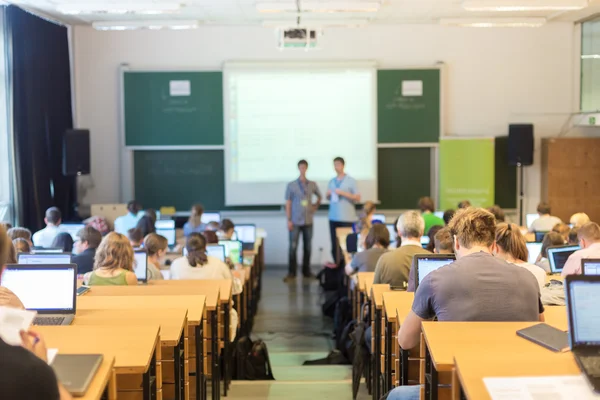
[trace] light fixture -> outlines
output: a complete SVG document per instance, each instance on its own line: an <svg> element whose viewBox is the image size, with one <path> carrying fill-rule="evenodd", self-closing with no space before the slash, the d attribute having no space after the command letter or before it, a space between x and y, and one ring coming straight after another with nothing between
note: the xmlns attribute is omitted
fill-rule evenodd
<svg viewBox="0 0 600 400"><path fill-rule="evenodd" d="M118 31L133 30L146 29L153 30L170 29L175 30L194 29L198 28L198 22L194 20L182 20L158 21L151 20L153 21L118 21L96 22L92 23L93 28L97 30L108 31Z"/></svg>
<svg viewBox="0 0 600 400"><path fill-rule="evenodd" d="M468 27L488 28L497 27L540 27L546 23L546 18L446 18L439 21L441 25Z"/></svg>
<svg viewBox="0 0 600 400"><path fill-rule="evenodd" d="M562 11L579 10L588 6L588 0L465 0L461 3L464 10L471 11L495 11L499 12L524 11Z"/></svg>
<svg viewBox="0 0 600 400"><path fill-rule="evenodd" d="M142 14L151 15L176 12L180 9L180 5L177 3L171 3L155 2L153 3L125 3L112 5L110 4L62 4L57 6L57 11L63 14L72 15L114 14L118 15L123 14Z"/></svg>
<svg viewBox="0 0 600 400"><path fill-rule="evenodd" d="M290 12L317 13L340 13L351 12L358 13L362 12L367 13L377 12L380 7L380 2L374 2L342 1L327 2L305 1L300 1L299 6L299 11L296 2L260 2L256 4L257 11L261 13L283 13Z"/></svg>
<svg viewBox="0 0 600 400"><path fill-rule="evenodd" d="M587 55L581 55L581 59L600 59L600 54L589 54Z"/></svg>
<svg viewBox="0 0 600 400"><path fill-rule="evenodd" d="M308 19L302 18L299 25L298 24L297 20L265 20L261 23L263 27L276 28L292 28L296 26L304 28L311 28L342 27L346 28L361 27L365 26L369 23L369 19L348 19L332 20Z"/></svg>

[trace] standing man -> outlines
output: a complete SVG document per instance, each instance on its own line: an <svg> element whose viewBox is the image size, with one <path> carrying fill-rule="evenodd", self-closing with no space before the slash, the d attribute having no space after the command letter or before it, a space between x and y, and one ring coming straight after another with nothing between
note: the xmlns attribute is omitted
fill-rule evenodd
<svg viewBox="0 0 600 400"><path fill-rule="evenodd" d="M337 263L337 257L339 246L337 242L336 229L340 227L352 227L356 220L356 216L355 203L359 202L361 197L358 192L356 180L344 173L345 161L341 157L334 158L334 166L337 176L329 182L326 197L330 201L329 214L329 219L332 248L333 261Z"/></svg>
<svg viewBox="0 0 600 400"><path fill-rule="evenodd" d="M313 230L313 217L321 202L322 197L316 182L310 181L306 178L306 172L308 168L308 163L305 159L298 162L298 168L300 175L298 179L288 183L285 194L287 223L289 232L289 270L288 275L284 278L284 282L290 282L296 278L297 268L297 251L300 234L302 231L303 249L303 260L302 273L305 278L310 278L314 276L310 269L311 249ZM317 199L316 203L313 203L313 194Z"/></svg>

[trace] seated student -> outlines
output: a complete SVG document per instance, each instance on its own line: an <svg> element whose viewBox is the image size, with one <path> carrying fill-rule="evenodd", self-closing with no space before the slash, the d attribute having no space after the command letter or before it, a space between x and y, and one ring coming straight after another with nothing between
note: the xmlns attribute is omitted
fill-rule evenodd
<svg viewBox="0 0 600 400"><path fill-rule="evenodd" d="M367 201L363 206L363 208L359 216L359 220L353 228L354 233L359 234L361 241L357 245L358 248L361 249L365 248L365 240L372 226L373 216L376 211L376 207L375 203L371 201Z"/></svg>
<svg viewBox="0 0 600 400"><path fill-rule="evenodd" d="M445 225L448 225L450 222L455 213L455 210L451 209L449 209L445 211L443 215L443 219L445 223Z"/></svg>
<svg viewBox="0 0 600 400"><path fill-rule="evenodd" d="M573 228L569 231L568 238L568 243L566 244L573 245L577 245L579 242L577 235L578 237L578 232L579 228Z"/></svg>
<svg viewBox="0 0 600 400"><path fill-rule="evenodd" d="M351 261L346 265L345 270L346 274L350 276L358 272L373 272L380 257L386 252L390 242L389 232L384 224L376 224L371 227L366 236L365 242L366 250L355 254Z"/></svg>
<svg viewBox="0 0 600 400"><path fill-rule="evenodd" d="M551 231L554 226L562 222L559 218L551 215L551 208L549 204L542 202L538 204L537 210L539 217L533 221L529 228L529 232L547 232Z"/></svg>
<svg viewBox="0 0 600 400"><path fill-rule="evenodd" d="M577 234L581 249L570 255L565 264L561 274L563 276L581 274L581 260L588 258L600 258L600 226L594 222L588 222L579 229Z"/></svg>
<svg viewBox="0 0 600 400"><path fill-rule="evenodd" d="M87 226L78 231L76 236L77 240L74 244L75 254L72 258L72 263L76 264L78 268L77 270L78 274L85 274L93 270L96 251L102 240L102 236L100 232L91 226Z"/></svg>
<svg viewBox="0 0 600 400"><path fill-rule="evenodd" d="M398 332L398 342L402 349L411 349L419 344L422 321L429 320L436 316L441 321L544 321L544 309L540 299L540 291L537 283L532 274L524 269L511 264L491 254L494 245L495 225L495 216L484 209L467 208L459 211L448 226L453 237L457 261L432 272L426 276L416 291L412 309ZM388 400L419 398L420 385L398 387L389 394Z"/></svg>
<svg viewBox="0 0 600 400"><path fill-rule="evenodd" d="M430 252L434 252L435 246L435 237L438 232L442 229L443 229L443 226L436 225L436 226L431 227L427 235L429 239L429 242L425 248L427 250Z"/></svg>
<svg viewBox="0 0 600 400"><path fill-rule="evenodd" d="M61 218L62 218L60 210L56 207L52 207L46 210L44 221L47 227L33 234L33 242L35 246L40 247L47 248L51 247L53 241L56 236L60 231Z"/></svg>
<svg viewBox="0 0 600 400"><path fill-rule="evenodd" d="M495 243L493 250L494 255L510 263L523 268L531 272L536 279L540 289L545 285L546 273L541 267L528 263L528 251L525 238L521 232L518 226L513 224L502 223L496 226Z"/></svg>
<svg viewBox="0 0 600 400"><path fill-rule="evenodd" d="M183 229L184 236L187 237L192 233L201 233L205 231L207 227L201 220L204 209L201 204L196 204L192 206L190 216L188 221L184 224Z"/></svg>
<svg viewBox="0 0 600 400"><path fill-rule="evenodd" d="M434 243L433 253L438 254L454 254L453 245L453 239L448 228L444 227L437 232L431 242ZM411 268L409 276L407 291L410 292L415 292L415 258L413 258L413 262ZM434 230L431 228L430 233Z"/></svg>
<svg viewBox="0 0 600 400"><path fill-rule="evenodd" d="M505 215L504 211L500 206L496 205L493 206L488 208L487 210L492 213L495 217L497 223L505 222Z"/></svg>
<svg viewBox="0 0 600 400"><path fill-rule="evenodd" d="M586 213L580 212L582 213L576 213L572 215L570 219L570 223L572 228L579 228L587 223L591 221L589 217Z"/></svg>
<svg viewBox="0 0 600 400"><path fill-rule="evenodd" d="M126 234L130 229L135 228L137 223L139 219L138 215L140 210L142 209L139 203L135 201L130 201L127 205L128 214L119 217L115 219L114 224L114 231L121 234Z"/></svg>
<svg viewBox="0 0 600 400"><path fill-rule="evenodd" d="M73 249L73 245L74 243L72 237L68 232L62 232L57 234L50 247L55 248L60 248L63 252L68 253L72 253Z"/></svg>
<svg viewBox="0 0 600 400"><path fill-rule="evenodd" d="M570 233L571 228L566 224L561 222L561 223L556 224L552 229L552 231L558 233L562 236L564 244L568 243L569 231Z"/></svg>
<svg viewBox="0 0 600 400"><path fill-rule="evenodd" d="M418 208L420 209L422 217L424 220L425 225L424 230L424 234L427 235L432 226L445 226L444 220L438 217L434 214L435 208L434 201L429 197L421 197L418 202Z"/></svg>
<svg viewBox="0 0 600 400"><path fill-rule="evenodd" d="M31 251L31 247L29 242L23 238L17 238L12 241L12 242L17 255L21 253L30 253Z"/></svg>
<svg viewBox="0 0 600 400"><path fill-rule="evenodd" d="M132 247L132 248L136 249L142 247L144 237L141 230L137 228L132 228L127 231L127 236L129 240Z"/></svg>
<svg viewBox="0 0 600 400"><path fill-rule="evenodd" d="M400 247L381 256L376 266L374 280L374 284L389 284L395 287L405 287L407 283L412 263L413 256L417 254L426 254L430 252L422 248L420 240L424 230L424 221L419 212L415 211L407 211L400 216L397 224L397 228L401 241Z"/></svg>
<svg viewBox="0 0 600 400"><path fill-rule="evenodd" d="M212 221L207 224L206 225L205 231L211 231L218 232L220 228L220 224L219 223L215 221Z"/></svg>
<svg viewBox="0 0 600 400"><path fill-rule="evenodd" d="M223 219L220 226L218 233L218 235L220 240L231 240L235 232L235 226L231 220L229 219Z"/></svg>
<svg viewBox="0 0 600 400"><path fill-rule="evenodd" d="M214 231L205 231L203 234L204 238L205 237L207 244L208 245L217 244L219 243L219 239L216 232Z"/></svg>
<svg viewBox="0 0 600 400"><path fill-rule="evenodd" d="M192 233L188 238L186 244L187 256L178 258L172 262L170 269L170 275L172 280L201 279L232 279L232 275L228 265L217 258L206 255L206 239L202 234L196 233Z"/></svg>
<svg viewBox="0 0 600 400"><path fill-rule="evenodd" d="M15 249L6 232L6 228L2 225L0 225L0 284L1 282L1 277L5 266L10 263L14 263L13 256L14 258ZM0 306L7 306L22 309L24 309L23 304L15 294L7 288L0 286ZM0 372L0 377L3 375Z"/></svg>
<svg viewBox="0 0 600 400"><path fill-rule="evenodd" d="M145 215L141 218L140 218L136 225L136 229L139 229L141 233L142 237L146 237L148 234L156 232L155 223L152 219L152 217L147 215Z"/></svg>
<svg viewBox="0 0 600 400"><path fill-rule="evenodd" d="M28 242L30 247L33 246L32 237L31 231L29 229L25 228L17 227L13 227L15 228L10 228L7 233L8 233L9 238L13 241L16 239L21 238L27 241Z"/></svg>
<svg viewBox="0 0 600 400"><path fill-rule="evenodd" d="M459 210L462 209L471 207L471 204L469 200L464 200L460 202L459 202L457 207Z"/></svg>
<svg viewBox="0 0 600 400"><path fill-rule="evenodd" d="M564 244L564 239L559 233L555 232L548 232L544 237L542 243L540 254L537 259L535 265L541 268L547 273L551 273L550 265L549 263L547 249L552 246L560 246ZM578 240L577 242L574 244L578 244Z"/></svg>
<svg viewBox="0 0 600 400"><path fill-rule="evenodd" d="M133 249L127 238L123 235L115 232L111 232L102 240L96 252L94 269L89 275L86 280L90 286L99 285L137 285L137 277L133 271L134 257Z"/></svg>
<svg viewBox="0 0 600 400"><path fill-rule="evenodd" d="M144 238L144 248L148 255L148 263L147 267L148 273L148 280L164 280L163 276L160 271L160 268L168 250L168 240L164 237L155 233L151 233Z"/></svg>

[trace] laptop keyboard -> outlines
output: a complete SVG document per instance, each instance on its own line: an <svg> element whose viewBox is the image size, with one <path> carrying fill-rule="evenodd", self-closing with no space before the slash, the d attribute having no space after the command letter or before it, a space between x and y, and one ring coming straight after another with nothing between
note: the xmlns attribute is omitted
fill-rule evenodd
<svg viewBox="0 0 600 400"><path fill-rule="evenodd" d="M62 325L65 319L65 317L36 317L33 322L35 326L36 325L45 326Z"/></svg>
<svg viewBox="0 0 600 400"><path fill-rule="evenodd" d="M600 377L600 357L596 356L580 356L579 359L583 368L587 374L593 377Z"/></svg>

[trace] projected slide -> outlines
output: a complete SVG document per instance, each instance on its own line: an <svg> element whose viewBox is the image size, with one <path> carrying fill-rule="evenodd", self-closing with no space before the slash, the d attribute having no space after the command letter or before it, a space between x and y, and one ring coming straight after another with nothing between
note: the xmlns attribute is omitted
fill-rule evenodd
<svg viewBox="0 0 600 400"><path fill-rule="evenodd" d="M363 198L376 200L376 127L375 70L372 66L346 67L321 65L309 66L234 64L225 67L226 169L226 204L231 205L250 205L283 204L285 185L298 176L297 163L302 158L309 162L308 178L317 181L323 194L327 191L327 182L335 175L332 161L337 155L345 158L348 173L356 179Z"/></svg>

